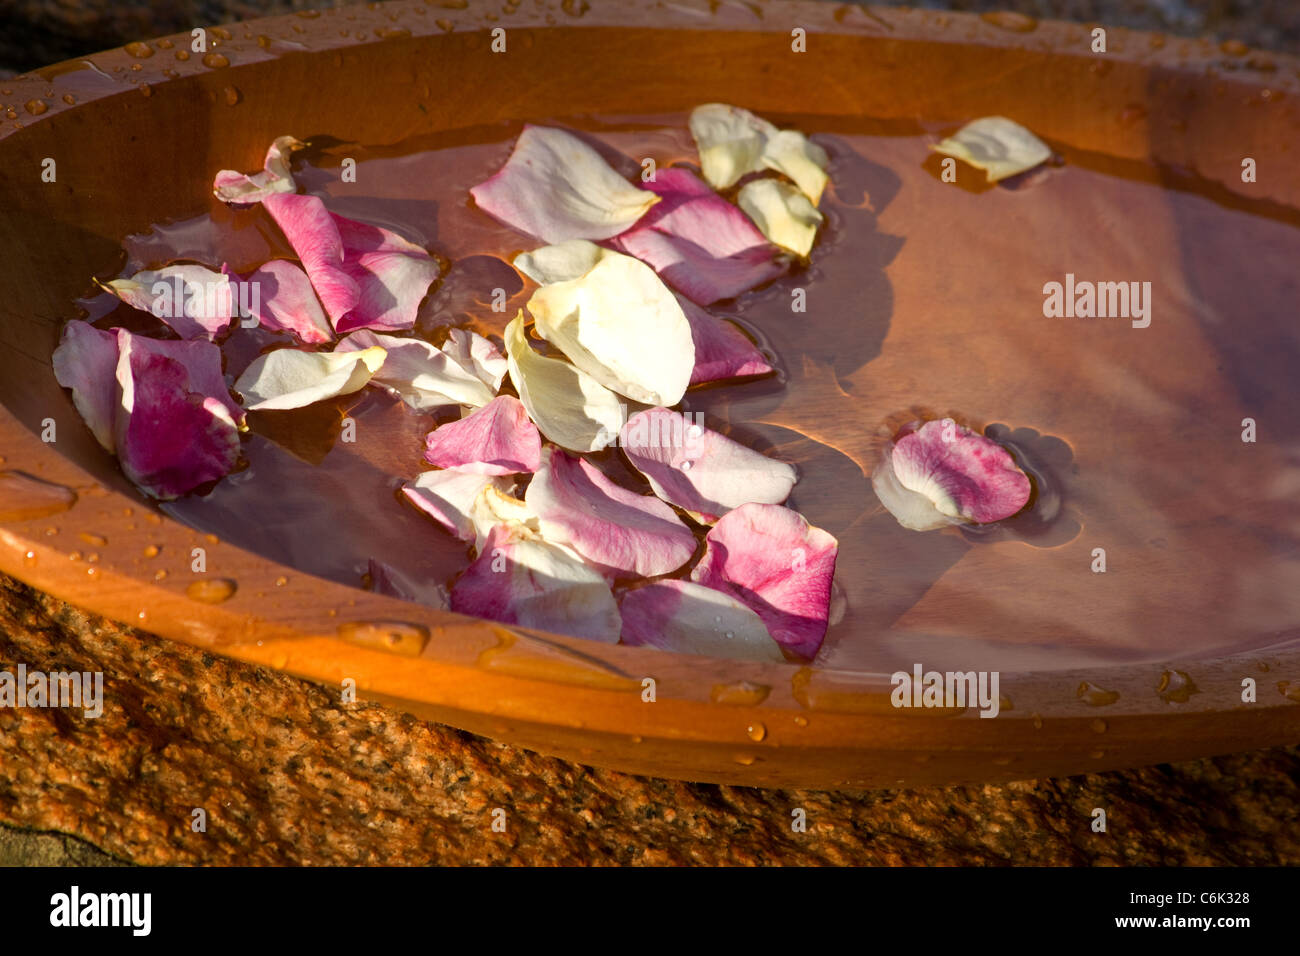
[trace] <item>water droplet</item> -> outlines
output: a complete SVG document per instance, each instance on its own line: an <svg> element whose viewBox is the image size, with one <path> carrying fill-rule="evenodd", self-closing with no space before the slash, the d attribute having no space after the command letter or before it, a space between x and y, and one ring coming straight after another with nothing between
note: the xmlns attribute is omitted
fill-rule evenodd
<svg viewBox="0 0 1300 956"><path fill-rule="evenodd" d="M729 639L734 639L734 632L728 630L725 634L725 638L731 640Z"/></svg>
<svg viewBox="0 0 1300 956"><path fill-rule="evenodd" d="M733 757L734 762L743 766L749 766L755 763L758 759L756 756L748 754L738 754Z"/></svg>
<svg viewBox="0 0 1300 956"><path fill-rule="evenodd" d="M689 460L684 460L680 465L680 470L684 471L688 471L692 468L693 462Z"/></svg>
<svg viewBox="0 0 1300 956"><path fill-rule="evenodd" d="M98 573L98 569L94 567L88 567L86 570L88 576L95 577Z"/></svg>
<svg viewBox="0 0 1300 956"><path fill-rule="evenodd" d="M1040 715L1036 713L1031 715L1033 727L1037 730L1041 730L1043 727L1043 721Z"/></svg>
<svg viewBox="0 0 1300 956"><path fill-rule="evenodd" d="M1221 52L1229 56L1244 56L1249 53L1249 48L1243 41L1232 39L1222 41L1219 48Z"/></svg>
<svg viewBox="0 0 1300 956"><path fill-rule="evenodd" d="M157 44L160 49L172 49L174 44L170 39L163 38L157 41Z"/></svg>
<svg viewBox="0 0 1300 956"><path fill-rule="evenodd" d="M222 54L213 52L209 52L203 56L202 61L205 66L214 69L219 69L229 66L230 62L228 58Z"/></svg>
<svg viewBox="0 0 1300 956"><path fill-rule="evenodd" d="M26 102L24 105L25 110L32 115L40 115L47 111L48 106L43 100L34 98Z"/></svg>
<svg viewBox="0 0 1300 956"><path fill-rule="evenodd" d="M236 582L232 580L223 578L213 578L194 581L186 589L186 595L191 599L205 603L215 604L224 602L234 595L237 588Z"/></svg>
<svg viewBox="0 0 1300 956"><path fill-rule="evenodd" d="M1268 663L1263 661L1259 661L1257 666L1260 671L1267 673L1270 668Z"/></svg>
<svg viewBox="0 0 1300 956"><path fill-rule="evenodd" d="M136 64L132 64L130 68L132 72L140 72L143 68L141 64L137 63Z"/></svg>
<svg viewBox="0 0 1300 956"><path fill-rule="evenodd" d="M435 20L435 25L445 32L452 32L454 28L453 24L447 19L439 18Z"/></svg>
<svg viewBox="0 0 1300 956"><path fill-rule="evenodd" d="M1187 672L1166 670L1162 674L1156 689L1158 695L1167 702L1186 703L1192 694L1200 692Z"/></svg>
<svg viewBox="0 0 1300 956"><path fill-rule="evenodd" d="M34 566L37 562L37 556L35 552L29 549L24 555L24 565L29 566Z"/></svg>
<svg viewBox="0 0 1300 956"><path fill-rule="evenodd" d="M285 576L281 576L276 579L275 584L278 587L282 587L288 584L288 578Z"/></svg>
<svg viewBox="0 0 1300 956"><path fill-rule="evenodd" d="M150 513L146 515L146 520L153 524L158 525L162 524L162 520L160 516L154 513Z"/></svg>
<svg viewBox="0 0 1300 956"><path fill-rule="evenodd" d="M795 715L793 720L796 725L800 727L807 727L809 722L805 716L801 715Z"/></svg>
<svg viewBox="0 0 1300 956"><path fill-rule="evenodd" d="M229 41L232 39L232 35L227 29L217 26L209 27L210 34L223 41Z"/></svg>
<svg viewBox="0 0 1300 956"><path fill-rule="evenodd" d="M1108 728L1107 722L1099 718L1091 721L1090 726L1093 732L1100 734L1105 733Z"/></svg>
<svg viewBox="0 0 1300 956"><path fill-rule="evenodd" d="M141 84L138 88L141 94L146 97L152 96L153 88L147 83L145 84Z"/></svg>
<svg viewBox="0 0 1300 956"><path fill-rule="evenodd" d="M747 736L756 742L760 742L766 737L767 731L765 725L760 722L756 722L747 728Z"/></svg>
<svg viewBox="0 0 1300 956"><path fill-rule="evenodd" d="M75 561L79 561L83 558L82 552L78 551L72 551L68 556L69 560Z"/></svg>
<svg viewBox="0 0 1300 956"><path fill-rule="evenodd" d="M83 541L94 546L103 547L108 544L107 538L100 534L85 532L81 532L78 536Z"/></svg>
<svg viewBox="0 0 1300 956"><path fill-rule="evenodd" d="M1096 749L1090 752L1090 757L1094 759L1102 759L1105 755L1105 751L1101 749Z"/></svg>
<svg viewBox="0 0 1300 956"><path fill-rule="evenodd" d="M143 553L145 557L150 558L157 557L161 550L160 546L154 544L150 544L143 549Z"/></svg>
<svg viewBox="0 0 1300 956"><path fill-rule="evenodd" d="M1086 681L1082 681L1077 689L1076 696L1091 706L1108 706L1118 700L1120 696L1118 692L1110 691L1101 688Z"/></svg>
<svg viewBox="0 0 1300 956"><path fill-rule="evenodd" d="M210 544L215 545L221 543L217 535L210 533L204 535L204 539Z"/></svg>
<svg viewBox="0 0 1300 956"><path fill-rule="evenodd" d="M44 529L45 536L54 536L59 533L59 529L54 526L49 526Z"/></svg>
<svg viewBox="0 0 1300 956"><path fill-rule="evenodd" d="M564 12L573 17L580 17L590 9L589 4L586 0L562 0L561 7Z"/></svg>
<svg viewBox="0 0 1300 956"><path fill-rule="evenodd" d="M981 19L990 25L1013 32L1022 33L1032 32L1038 25L1036 19L1030 16L1012 11L992 11L981 14Z"/></svg>
<svg viewBox="0 0 1300 956"><path fill-rule="evenodd" d="M258 46L264 49L269 48L272 42L271 38L270 38L265 35L258 35L256 39Z"/></svg>
<svg viewBox="0 0 1300 956"><path fill-rule="evenodd" d="M639 744L643 742L643 738L639 735L635 735L630 738L630 741L634 744Z"/></svg>
<svg viewBox="0 0 1300 956"><path fill-rule="evenodd" d="M190 57L189 50L179 49L174 52L174 58L180 61L187 61Z"/></svg>
<svg viewBox="0 0 1300 956"><path fill-rule="evenodd" d="M144 610L140 610L137 614L137 620L144 622L147 618L147 612Z"/></svg>
<svg viewBox="0 0 1300 956"><path fill-rule="evenodd" d="M123 49L131 56L140 59L144 59L153 56L154 51L148 44L141 41L134 41L125 45Z"/></svg>
<svg viewBox="0 0 1300 956"><path fill-rule="evenodd" d="M13 120L17 119L18 115L16 111L9 107L6 111L6 118Z"/></svg>
<svg viewBox="0 0 1300 956"><path fill-rule="evenodd" d="M77 496L70 488L30 477L20 472L2 471L0 475L0 521L26 521L66 511L76 502Z"/></svg>
<svg viewBox="0 0 1300 956"><path fill-rule="evenodd" d="M737 682L713 685L710 696L713 702L726 705L745 706L756 706L766 699L771 690L769 686L742 680Z"/></svg>
<svg viewBox="0 0 1300 956"><path fill-rule="evenodd" d="M232 107L238 105L242 100L242 92L236 87L231 85L224 87L223 92L224 100L227 105Z"/></svg>
<svg viewBox="0 0 1300 956"><path fill-rule="evenodd" d="M77 101L75 95L71 93L67 93L62 96L62 100L68 105L75 105Z"/></svg>
<svg viewBox="0 0 1300 956"><path fill-rule="evenodd" d="M1284 696L1290 700L1300 702L1300 682L1280 681L1277 685L1279 692Z"/></svg>
<svg viewBox="0 0 1300 956"><path fill-rule="evenodd" d="M392 621L364 621L343 623L336 629L340 637L352 643L405 656L418 657L430 637L429 629L421 625Z"/></svg>
<svg viewBox="0 0 1300 956"><path fill-rule="evenodd" d="M385 39L394 39L407 37L411 37L411 31L404 28L380 28L375 31L376 38Z"/></svg>
<svg viewBox="0 0 1300 956"><path fill-rule="evenodd" d="M90 563L98 563L100 559L100 554L93 552L87 556L87 561Z"/></svg>
<svg viewBox="0 0 1300 956"><path fill-rule="evenodd" d="M161 581L167 577L168 572L164 569L160 569L155 572L154 576L155 580Z"/></svg>
<svg viewBox="0 0 1300 956"><path fill-rule="evenodd" d="M123 517L130 517L134 515L134 509L130 507L126 507L122 509L121 513Z"/></svg>

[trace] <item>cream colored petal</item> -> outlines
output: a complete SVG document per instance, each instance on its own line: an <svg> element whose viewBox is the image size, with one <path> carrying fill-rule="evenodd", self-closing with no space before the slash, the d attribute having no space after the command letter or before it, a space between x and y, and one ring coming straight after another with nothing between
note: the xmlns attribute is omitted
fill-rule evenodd
<svg viewBox="0 0 1300 956"><path fill-rule="evenodd" d="M476 550L481 553L487 538L494 527L501 524L512 523L523 526L532 532L540 534L538 517L525 501L507 494L496 485L488 484L480 491L469 511L469 520L474 530Z"/></svg>
<svg viewBox="0 0 1300 956"><path fill-rule="evenodd" d="M539 285L547 285L579 278L593 268L600 260L612 252L585 239L574 239L541 247L530 252L521 253L512 261L515 268Z"/></svg>
<svg viewBox="0 0 1300 956"><path fill-rule="evenodd" d="M776 127L746 110L720 103L701 105L692 111L689 121L690 129L697 145L702 173L706 181L716 189L726 189L746 174L763 168L763 152L769 138L777 133Z"/></svg>
<svg viewBox="0 0 1300 956"><path fill-rule="evenodd" d="M471 371L466 369L449 354L420 339L376 333L369 330L360 330L349 335L338 344L336 354L376 347L386 350L385 361L370 381L401 398L406 404L417 410L425 410L452 404L480 407L492 401L496 392Z"/></svg>
<svg viewBox="0 0 1300 956"><path fill-rule="evenodd" d="M986 172L988 181L995 182L1018 174L1043 163L1051 157L1051 149L1026 128L1005 117L993 116L980 118L969 123L952 136L931 147L935 151L963 160Z"/></svg>
<svg viewBox="0 0 1300 956"><path fill-rule="evenodd" d="M749 183L740 190L737 199L738 204L750 217L771 242L806 258L814 243L817 229L824 218L803 193L790 184L774 179L760 179Z"/></svg>
<svg viewBox="0 0 1300 956"><path fill-rule="evenodd" d="M235 383L235 388L244 398L248 410L270 410L299 408L324 399L359 391L383 364L386 356L385 349L377 346L355 351L324 353L315 353L286 348L273 351L256 358Z"/></svg>
<svg viewBox="0 0 1300 956"><path fill-rule="evenodd" d="M695 362L694 344L689 322L675 296L649 266L629 256L611 252L580 278L545 286L536 291L528 302L539 335L558 348L579 368L605 387L639 402L654 405L676 405L688 386Z"/></svg>
<svg viewBox="0 0 1300 956"><path fill-rule="evenodd" d="M824 149L799 132L792 130L783 130L778 132L767 141L762 154L763 165L786 175L794 182L814 206L818 205L829 178L825 171L829 164L829 159Z"/></svg>
<svg viewBox="0 0 1300 956"><path fill-rule="evenodd" d="M505 329L505 340L510 377L531 418L546 438L563 447L576 451L594 451L605 447L616 438L624 416L624 407L618 396L568 362L540 355L533 350L525 336L522 311Z"/></svg>

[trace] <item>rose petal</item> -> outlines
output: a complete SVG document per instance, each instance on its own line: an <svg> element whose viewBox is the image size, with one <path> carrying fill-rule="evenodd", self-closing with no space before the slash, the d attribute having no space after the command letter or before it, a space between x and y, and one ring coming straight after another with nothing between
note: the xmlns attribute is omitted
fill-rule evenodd
<svg viewBox="0 0 1300 956"><path fill-rule="evenodd" d="M439 276L439 266L429 255L421 250L419 254L400 252L382 252L364 253L353 259L350 252L343 264L343 271L356 282L360 296L355 307L335 323L336 330L341 334L357 329L406 330L414 326L420 304L430 285Z"/></svg>
<svg viewBox="0 0 1300 956"><path fill-rule="evenodd" d="M512 263L517 270L541 286L577 279L588 272L604 257L613 253L609 250L585 239L572 239L542 247L517 255Z"/></svg>
<svg viewBox="0 0 1300 956"><path fill-rule="evenodd" d="M476 332L453 327L449 332L449 337L442 347L442 351L463 368L475 375L495 394L500 388L508 369L507 361L495 344Z"/></svg>
<svg viewBox="0 0 1300 956"><path fill-rule="evenodd" d="M386 354L383 348L374 347L356 351L311 353L289 348L280 348L257 357L235 383L235 389L244 397L247 410L273 410L299 408L329 398L355 392L365 386L375 372L382 366Z"/></svg>
<svg viewBox="0 0 1300 956"><path fill-rule="evenodd" d="M134 308L150 313L165 323L184 339L215 338L228 328L233 312L233 295L227 276L197 264L167 265L159 270L143 270L127 278L116 279L100 285Z"/></svg>
<svg viewBox="0 0 1300 956"><path fill-rule="evenodd" d="M115 450L114 423L117 400L116 371L118 360L118 338L116 333L98 329L84 321L72 320L63 327L59 345L52 355L52 365L56 378L61 386L71 389L74 405L100 445L110 452Z"/></svg>
<svg viewBox="0 0 1300 956"><path fill-rule="evenodd" d="M747 335L731 322L713 315L684 297L679 297L679 302L690 325L695 351L695 365L691 375L690 386L727 379L765 374L774 370L759 349Z"/></svg>
<svg viewBox="0 0 1300 956"><path fill-rule="evenodd" d="M957 424L951 419L930 421L900 438L890 451L888 464L899 486L928 500L939 515L962 522L989 523L1011 516L1023 508L1032 492L1029 480L1002 446ZM876 491L885 505L907 528L923 523L917 516L917 502L905 498L901 506L883 478Z"/></svg>
<svg viewBox="0 0 1300 956"><path fill-rule="evenodd" d="M620 605L623 620L622 643L634 646L650 646L669 651L748 660L785 662L780 646L771 637L761 618L748 606L720 591L683 580L663 580L632 590L623 595Z"/></svg>
<svg viewBox="0 0 1300 956"><path fill-rule="evenodd" d="M696 538L670 507L656 498L620 488L584 460L549 447L524 496L528 507L538 516L540 532L548 541L566 544L607 575L651 577L672 572L686 563L696 551Z"/></svg>
<svg viewBox="0 0 1300 956"><path fill-rule="evenodd" d="M719 195L687 168L662 169L647 187L663 199L631 228L610 241L616 249L634 256L652 266L667 283L701 305L738 295L785 272L787 262L777 258L775 249L742 211Z"/></svg>
<svg viewBox="0 0 1300 956"><path fill-rule="evenodd" d="M599 572L587 566L577 554L562 545L551 543L519 524L507 523L492 529L481 553L453 586L451 597L452 611L501 622L616 644L621 628L620 614L609 587Z"/></svg>
<svg viewBox="0 0 1300 956"><path fill-rule="evenodd" d="M273 217L300 260L328 316L337 329L341 319L359 303L361 294L358 282L344 268L344 246L335 220L318 197L283 193L266 196L262 204Z"/></svg>
<svg viewBox="0 0 1300 956"><path fill-rule="evenodd" d="M836 539L826 531L812 526L798 513L778 505L747 503L723 516L706 536L706 552L691 574L692 581L729 594L754 610L766 625L774 641L803 658L813 659L824 638L828 620L837 549Z"/></svg>
<svg viewBox="0 0 1300 956"><path fill-rule="evenodd" d="M523 328L522 312L506 327L505 340L510 377L527 411L543 435L556 444L577 451L593 451L603 448L614 441L623 422L624 406L615 394L569 363L540 355L529 344Z"/></svg>
<svg viewBox="0 0 1300 956"><path fill-rule="evenodd" d="M333 340L335 334L307 275L300 266L286 260L270 260L243 278L223 268L232 283L236 301L249 307L250 314L257 318L261 327L295 333L306 344L322 344Z"/></svg>
<svg viewBox="0 0 1300 956"><path fill-rule="evenodd" d="M119 338L119 358L116 373L119 397L115 425L115 443L122 470L141 490L161 500L172 500L207 482L223 477L237 464L240 446L238 426L222 400L190 390L191 375L183 363L142 346L147 340L124 332Z"/></svg>
<svg viewBox="0 0 1300 956"><path fill-rule="evenodd" d="M750 502L773 504L786 500L798 476L793 466L765 456L704 426L685 415L658 406L631 416L620 432L619 441L627 460L645 477L660 498L687 511L703 523L712 523L729 510Z"/></svg>
<svg viewBox="0 0 1300 956"><path fill-rule="evenodd" d="M805 258L810 254L818 229L824 218L804 194L790 184L774 179L759 179L742 186L737 198L740 208L748 214L765 236L775 244Z"/></svg>
<svg viewBox="0 0 1300 956"><path fill-rule="evenodd" d="M473 538L477 554L482 554L488 537L494 528L507 524L522 525L530 531L541 534L537 516L525 501L508 494L495 485L486 485L476 496L469 512L469 518L473 528Z"/></svg>
<svg viewBox="0 0 1300 956"><path fill-rule="evenodd" d="M790 177L814 206L818 204L828 179L825 172L830 160L822 148L797 131L781 130L744 109L723 104L713 103L699 106L692 112L689 122L699 153L702 171L707 182L718 189L728 188L748 173L771 169Z"/></svg>
<svg viewBox="0 0 1300 956"><path fill-rule="evenodd" d="M375 333L368 330L359 330L344 338L335 349L336 354L378 346L386 351L385 361L369 382L400 397L408 406L421 411L453 404L480 407L492 402L495 392L477 375L463 367L450 353L422 340Z"/></svg>
<svg viewBox="0 0 1300 956"><path fill-rule="evenodd" d="M403 485L402 492L416 507L427 514L458 538L467 541L475 540L475 526L471 518L471 512L480 493L489 486L503 492L510 487L510 479L469 472L457 469L423 471L415 480Z"/></svg>
<svg viewBox="0 0 1300 956"><path fill-rule="evenodd" d="M224 202L243 205L261 202L265 197L274 193L293 193L296 188L289 168L288 155L292 150L304 148L305 144L286 134L276 138L268 150L262 171L252 174L245 174L232 170L221 170L215 175L213 193Z"/></svg>
<svg viewBox="0 0 1300 956"><path fill-rule="evenodd" d="M690 325L675 297L649 267L634 258L619 254L602 257L590 271L576 279L541 287L531 297L527 306L535 319L538 334L559 348L577 367L608 388L642 403L671 405L680 400L688 384L696 361Z"/></svg>
<svg viewBox="0 0 1300 956"><path fill-rule="evenodd" d="M637 220L657 201L657 197L628 183L592 148L578 138L560 129L528 125L524 128L505 167L486 181L470 190L479 207L502 222L551 244L573 238L604 239L619 234Z"/></svg>
<svg viewBox="0 0 1300 956"><path fill-rule="evenodd" d="M129 341L133 350L162 356L179 363L186 371L185 390L207 398L213 398L222 404L229 416L242 428L245 421L245 411L231 395L222 371L222 360L220 348L203 340L193 341L160 340L132 334L123 329L117 330L119 353L125 348L125 343Z"/></svg>
<svg viewBox="0 0 1300 956"><path fill-rule="evenodd" d="M438 427L426 436L425 460L437 466L491 475L499 475L537 471L541 447L540 436L522 403L511 395L501 395L467 417Z"/></svg>
<svg viewBox="0 0 1300 956"><path fill-rule="evenodd" d="M994 182L1013 176L1039 165L1051 158L1051 149L1026 128L1005 117L991 116L977 119L967 124L950 137L930 147L934 151L960 159L986 172L987 181Z"/></svg>

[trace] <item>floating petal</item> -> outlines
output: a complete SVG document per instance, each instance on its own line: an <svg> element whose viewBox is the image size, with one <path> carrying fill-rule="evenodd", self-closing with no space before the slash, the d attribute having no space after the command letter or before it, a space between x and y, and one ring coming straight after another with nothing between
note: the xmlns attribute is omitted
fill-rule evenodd
<svg viewBox="0 0 1300 956"><path fill-rule="evenodd" d="M898 439L888 453L888 460L881 466L879 479L873 473L873 484L883 504L906 527L925 531L944 523L989 523L1011 516L1025 507L1031 492L1030 481L1003 446L948 419L929 421ZM915 497L895 494L895 486L926 499L938 517L928 518Z"/></svg>
<svg viewBox="0 0 1300 956"><path fill-rule="evenodd" d="M360 350L330 353L301 351L289 348L277 349L256 358L235 383L235 389L245 398L245 407L250 410L274 410L298 408L335 396L353 393L364 387L384 362L386 351L378 346Z"/></svg>
<svg viewBox="0 0 1300 956"><path fill-rule="evenodd" d="M511 395L501 395L467 417L438 427L427 435L425 459L430 463L440 467L491 475L500 475L534 471L538 468L541 449L540 435L522 403Z"/></svg>
<svg viewBox="0 0 1300 956"><path fill-rule="evenodd" d="M499 491L506 491L511 485L510 479L469 472L457 469L424 471L414 480L403 485L402 492L412 504L427 514L458 538L467 541L475 540L475 526L471 516L476 500L485 488L491 487Z"/></svg>
<svg viewBox="0 0 1300 956"><path fill-rule="evenodd" d="M785 662L780 646L771 637L761 618L748 606L720 591L684 580L663 580L632 590L623 595L620 604L623 620L622 643L634 646L650 646L668 651L747 660Z"/></svg>
<svg viewBox="0 0 1300 956"><path fill-rule="evenodd" d="M52 366L59 384L70 389L75 407L100 445L110 452L115 450L114 425L117 398L116 371L119 354L117 333L110 331L103 331L84 321L72 320L63 327L59 345L52 355Z"/></svg>
<svg viewBox="0 0 1300 956"><path fill-rule="evenodd" d="M837 548L836 539L825 531L810 525L800 514L776 504L745 504L723 516L706 537L706 552L691 574L692 581L728 594L755 610L775 641L802 658L813 659L824 638L828 622Z"/></svg>
<svg viewBox="0 0 1300 956"><path fill-rule="evenodd" d="M612 246L649 264L670 285L701 305L735 296L783 273L787 265L746 214L723 198L688 169L678 167L661 170L647 187L663 199L630 229L611 240Z"/></svg>
<svg viewBox="0 0 1300 956"><path fill-rule="evenodd" d="M442 350L459 365L476 376L495 394L500 388L508 369L508 362L496 345L478 333L458 328L452 328Z"/></svg>
<svg viewBox="0 0 1300 956"><path fill-rule="evenodd" d="M702 171L709 184L719 189L728 188L748 173L771 169L782 173L792 179L814 206L818 204L828 179L826 174L829 158L823 149L796 130L781 130L744 109L714 102L700 106L692 112L689 122L699 153Z"/></svg>
<svg viewBox="0 0 1300 956"><path fill-rule="evenodd" d="M631 257L619 254L602 257L592 269L577 279L541 287L531 297L527 306L535 319L538 334L557 347L579 368L605 387L642 403L672 405L680 400L689 382L696 361L690 326L678 302L650 267Z"/></svg>
<svg viewBox="0 0 1300 956"><path fill-rule="evenodd" d="M563 545L553 544L518 523L505 523L491 530L480 554L454 585L451 596L451 610L509 624L612 643L617 643L622 623L610 588L599 572L587 566L578 555Z"/></svg>
<svg viewBox="0 0 1300 956"><path fill-rule="evenodd" d="M338 344L336 354L379 346L386 351L385 361L369 382L400 397L410 407L422 411L453 404L480 407L492 401L496 391L473 372L464 368L452 354L420 339L374 333L368 330L360 330L349 335ZM468 345L461 351L470 352Z"/></svg>
<svg viewBox="0 0 1300 956"><path fill-rule="evenodd" d="M157 270L143 270L130 277L112 280L100 285L134 308L150 313L165 323L184 339L215 338L228 327L233 314L233 295L227 276L197 264L169 265Z"/></svg>
<svg viewBox="0 0 1300 956"><path fill-rule="evenodd" d="M469 518L472 525L476 553L483 553L487 539L493 529L501 525L513 523L522 525L532 532L540 533L538 518L526 502L502 491L498 486L489 484L480 491L474 500L469 512Z"/></svg>
<svg viewBox="0 0 1300 956"><path fill-rule="evenodd" d="M824 218L804 194L790 184L774 179L759 179L742 186L737 197L739 205L757 225L764 235L775 244L805 258L810 254L818 228Z"/></svg>
<svg viewBox="0 0 1300 956"><path fill-rule="evenodd" d="M522 253L515 257L513 264L517 270L538 284L543 286L576 279L590 271L600 259L611 254L610 250L584 239L573 239L537 248L529 252Z"/></svg>
<svg viewBox="0 0 1300 956"><path fill-rule="evenodd" d="M257 318L261 326L272 330L293 332L303 343L322 344L333 340L334 332L306 273L300 266L286 260L270 260L243 278L225 270L233 286L234 301L249 307L250 314Z"/></svg>
<svg viewBox="0 0 1300 956"><path fill-rule="evenodd" d="M549 447L544 453L542 464L526 490L526 505L538 516L540 530L546 540L568 545L603 572L611 576L651 577L672 572L687 562L696 550L696 538L669 506L653 496L642 495L617 486L586 461Z"/></svg>
<svg viewBox="0 0 1300 956"><path fill-rule="evenodd" d="M773 504L786 500L798 476L792 465L772 459L708 428L682 414L659 406L630 416L618 439L628 461L647 478L658 497L687 511L703 523L711 523L730 510L750 502Z"/></svg>
<svg viewBox="0 0 1300 956"><path fill-rule="evenodd" d="M752 340L733 323L713 315L683 297L679 297L679 302L690 325L695 351L695 364L690 381L691 385L747 376L760 375L774 370Z"/></svg>
<svg viewBox="0 0 1300 956"><path fill-rule="evenodd" d="M638 220L657 200L656 195L628 184L591 146L564 130L528 125L523 130L507 163L499 172L470 191L479 207L499 220L548 243L577 238L599 240L617 235Z"/></svg>
<svg viewBox="0 0 1300 956"><path fill-rule="evenodd" d="M124 332L119 338L119 358L116 373L119 398L115 421L115 445L124 474L146 493L161 500L172 500L207 482L223 477L237 464L240 446L238 427L223 400L192 391L190 373L182 362L142 346L147 340Z"/></svg>
<svg viewBox="0 0 1300 956"><path fill-rule="evenodd" d="M527 411L542 433L552 442L575 451L593 451L603 448L614 441L623 422L624 408L618 396L569 363L540 355L531 347L524 333L522 312L506 327L505 340L510 377Z"/></svg>
<svg viewBox="0 0 1300 956"><path fill-rule="evenodd" d="M967 124L950 137L931 147L934 151L960 159L986 172L987 181L994 182L1013 176L1046 162L1052 155L1051 149L1026 128L1005 117L992 116L977 119Z"/></svg>
<svg viewBox="0 0 1300 956"><path fill-rule="evenodd" d="M289 167L288 156L291 151L304 148L305 144L288 135L278 137L274 140L265 157L263 170L253 174L245 174L232 170L220 170L214 180L213 194L224 202L234 204L256 204L272 193L293 193L296 188Z"/></svg>
<svg viewBox="0 0 1300 956"><path fill-rule="evenodd" d="M299 258L332 323L337 327L341 319L359 303L360 286L344 267L344 246L335 220L318 197L283 193L266 196L262 204L275 220Z"/></svg>

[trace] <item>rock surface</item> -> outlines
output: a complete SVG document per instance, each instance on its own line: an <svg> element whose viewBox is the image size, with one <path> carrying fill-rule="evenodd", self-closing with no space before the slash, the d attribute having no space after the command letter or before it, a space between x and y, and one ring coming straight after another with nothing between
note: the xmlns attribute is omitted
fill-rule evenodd
<svg viewBox="0 0 1300 956"><path fill-rule="evenodd" d="M592 769L509 747L366 703L345 707L314 685L115 625L0 575L0 668L104 672L106 706L98 720L58 709L0 709L0 821L21 828L71 834L115 858L146 864L774 864L1300 864L1300 748L1286 748L1138 770L1005 785L851 793L763 790L672 782ZM1108 833L1092 833L1092 808L1107 809ZM791 810L806 810L807 833L791 833ZM0 863L6 859L17 836L0 832ZM195 808L206 811L206 833L190 830ZM506 810L506 832L492 832L494 808ZM70 844L90 862L101 860L86 847Z"/></svg>

